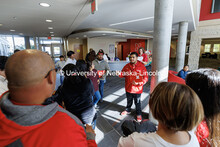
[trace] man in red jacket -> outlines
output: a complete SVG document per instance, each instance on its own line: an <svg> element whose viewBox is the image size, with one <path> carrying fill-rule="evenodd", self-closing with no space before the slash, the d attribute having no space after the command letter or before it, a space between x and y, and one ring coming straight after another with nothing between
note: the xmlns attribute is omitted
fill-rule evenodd
<svg viewBox="0 0 220 147"><path fill-rule="evenodd" d="M94 140L95 136L94 130L92 130L91 126L86 126L86 131L78 118L60 107L56 102L48 104L44 104L46 99L52 96L56 81L56 75L54 63L50 57L46 53L36 50L23 50L11 56L6 63L6 77L8 81L9 92L3 94L0 100L0 146L32 146L41 147L45 146L49 147L60 146L78 147L97 146Z"/></svg>
<svg viewBox="0 0 220 147"><path fill-rule="evenodd" d="M146 69L143 63L137 60L138 56L139 55L135 52L132 52L129 57L130 63L126 64L122 70L119 76L120 78L125 77L125 87L127 99L127 105L126 110L121 113L121 115L126 115L131 113L131 107L133 103L133 99L134 99L136 107L136 109L137 121L140 122L142 121L141 110L141 94L143 91L143 86L148 80L147 70Z"/></svg>

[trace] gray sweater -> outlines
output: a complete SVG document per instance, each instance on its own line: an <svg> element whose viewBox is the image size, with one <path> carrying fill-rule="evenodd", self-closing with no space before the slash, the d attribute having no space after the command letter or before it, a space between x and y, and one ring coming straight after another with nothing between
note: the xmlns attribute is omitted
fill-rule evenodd
<svg viewBox="0 0 220 147"><path fill-rule="evenodd" d="M97 59L96 58L93 62L94 66L95 64L95 69L99 71L100 70L105 70L105 74L99 79L101 80L105 80L108 72L110 69L108 63L105 61L104 60L100 61Z"/></svg>

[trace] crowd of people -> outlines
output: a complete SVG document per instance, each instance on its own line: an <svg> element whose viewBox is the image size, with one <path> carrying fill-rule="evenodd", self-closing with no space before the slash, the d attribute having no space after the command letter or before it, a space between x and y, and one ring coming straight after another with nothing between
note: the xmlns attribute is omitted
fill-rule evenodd
<svg viewBox="0 0 220 147"><path fill-rule="evenodd" d="M11 57L0 56L0 146L97 146L95 139L95 130L97 118L98 104L103 102L104 98L104 86L106 82L106 78L110 69L108 63L108 58L101 48L97 53L93 49L87 54L85 60L76 60L72 51L67 52L67 60L61 55L60 60L55 64L49 55L41 51L28 49L14 53ZM155 132L151 132L139 133L135 131L128 136L119 138L118 147L151 146L181 146L188 147L197 146L206 147L212 146L216 147L220 145L220 73L218 70L206 68L188 72L189 66L185 66L179 73L185 80L186 85L170 82L165 82L159 83L150 95L149 106L153 116L159 123ZM134 101L136 108L136 122L142 122L141 97L144 85L148 82L147 66L151 59L146 54L144 48L139 48L138 52L131 52L129 55L129 63L126 64L121 71L117 71L116 75L121 78L125 78L125 86L127 105L124 111L119 113L123 116L131 113L131 107ZM60 74L60 82L61 84L54 93L56 82L56 74ZM143 57L140 62L139 57Z"/></svg>

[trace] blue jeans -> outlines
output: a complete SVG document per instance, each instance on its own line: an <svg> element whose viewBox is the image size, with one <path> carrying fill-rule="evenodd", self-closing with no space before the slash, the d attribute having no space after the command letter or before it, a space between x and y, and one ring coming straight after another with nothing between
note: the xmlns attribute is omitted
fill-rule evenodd
<svg viewBox="0 0 220 147"><path fill-rule="evenodd" d="M103 99L104 87L104 83L107 81L103 80L100 80L99 89L101 97L101 101Z"/></svg>
<svg viewBox="0 0 220 147"><path fill-rule="evenodd" d="M97 90L94 95L93 98L93 104L96 105L101 98L100 92L101 91Z"/></svg>
<svg viewBox="0 0 220 147"><path fill-rule="evenodd" d="M62 86L64 80L64 76L60 75L60 82Z"/></svg>

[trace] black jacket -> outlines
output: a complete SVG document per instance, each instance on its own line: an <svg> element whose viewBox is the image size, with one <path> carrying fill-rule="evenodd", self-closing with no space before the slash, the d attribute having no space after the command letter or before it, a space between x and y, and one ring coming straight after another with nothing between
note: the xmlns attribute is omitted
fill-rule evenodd
<svg viewBox="0 0 220 147"><path fill-rule="evenodd" d="M61 106L63 101L66 108L66 109L75 115L76 115L79 119L81 115L80 114L90 108L93 107L93 103L92 96L94 95L94 91L92 83L90 79L83 77L65 77L63 85L58 88L55 95L55 101L57 101Z"/></svg>

